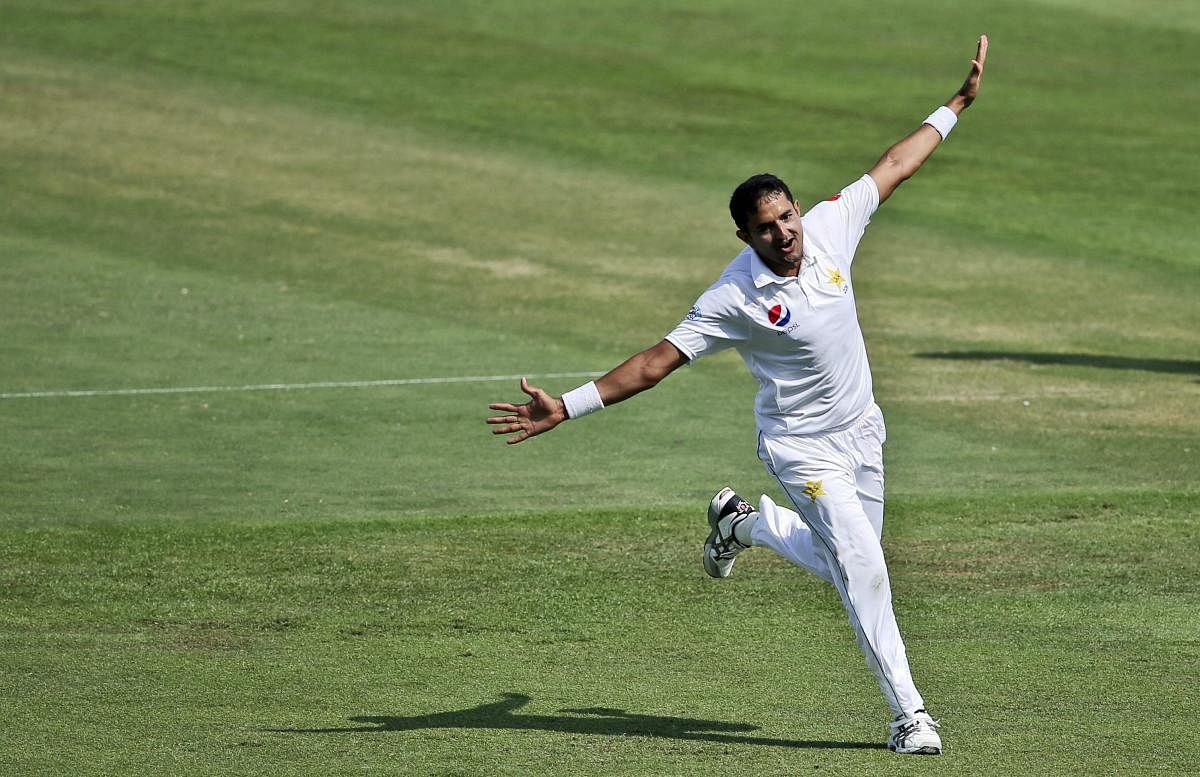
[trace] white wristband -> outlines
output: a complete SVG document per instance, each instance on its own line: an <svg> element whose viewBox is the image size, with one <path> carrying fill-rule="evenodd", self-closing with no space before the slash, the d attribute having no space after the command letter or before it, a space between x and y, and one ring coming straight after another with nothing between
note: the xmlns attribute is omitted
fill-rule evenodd
<svg viewBox="0 0 1200 777"><path fill-rule="evenodd" d="M946 106L941 106L926 119L924 120L923 124L928 124L934 128L939 134L943 140L948 136L956 124L958 119L958 115L953 110Z"/></svg>
<svg viewBox="0 0 1200 777"><path fill-rule="evenodd" d="M563 394L562 397L568 418L575 419L602 409L604 405L595 382L592 381Z"/></svg>

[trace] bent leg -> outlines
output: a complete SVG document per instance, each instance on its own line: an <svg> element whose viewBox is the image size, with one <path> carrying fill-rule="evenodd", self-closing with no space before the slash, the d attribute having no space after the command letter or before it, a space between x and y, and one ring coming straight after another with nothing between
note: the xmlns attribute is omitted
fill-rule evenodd
<svg viewBox="0 0 1200 777"><path fill-rule="evenodd" d="M768 547L786 559L812 572L830 584L835 582L824 553L815 547L812 531L803 521L799 514L787 508L780 506L764 494L760 500L757 520L754 525L752 540L754 545Z"/></svg>

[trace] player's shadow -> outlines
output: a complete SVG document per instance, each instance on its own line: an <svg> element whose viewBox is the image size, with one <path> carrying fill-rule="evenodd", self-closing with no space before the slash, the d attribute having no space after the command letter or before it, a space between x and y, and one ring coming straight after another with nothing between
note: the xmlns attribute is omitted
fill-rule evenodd
<svg viewBox="0 0 1200 777"><path fill-rule="evenodd" d="M849 749L880 749L884 744L814 740L798 740L751 736L746 733L758 730L756 725L679 717L643 715L616 709L598 707L560 710L555 715L516 714L517 710L529 703L531 696L515 693L504 693L502 700L465 709L416 716L355 716L349 720L364 725L341 727L301 729L266 729L275 733L327 734L400 732L427 729L476 729L533 730L573 734L624 737L632 736L793 748Z"/></svg>
<svg viewBox="0 0 1200 777"><path fill-rule="evenodd" d="M1128 357L1098 354L989 351L950 351L946 352L922 352L914 354L918 358L965 361L1014 361L1040 365L1056 365L1083 366L1110 369L1134 370L1178 374L1200 374L1200 361L1169 359Z"/></svg>

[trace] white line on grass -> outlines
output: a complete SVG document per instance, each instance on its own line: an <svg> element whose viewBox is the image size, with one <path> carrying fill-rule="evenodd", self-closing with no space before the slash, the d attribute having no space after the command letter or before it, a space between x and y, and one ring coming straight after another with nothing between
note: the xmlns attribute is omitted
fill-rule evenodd
<svg viewBox="0 0 1200 777"><path fill-rule="evenodd" d="M603 372L585 371L540 374L536 375L506 375L439 377L361 381L339 381L289 384L268 384L233 386L208 386L75 390L64 390L0 393L0 400L16 399L150 395L200 393L297 390L343 388L361 388L437 384L492 382L519 380L523 377L541 380L558 378L599 377Z"/></svg>

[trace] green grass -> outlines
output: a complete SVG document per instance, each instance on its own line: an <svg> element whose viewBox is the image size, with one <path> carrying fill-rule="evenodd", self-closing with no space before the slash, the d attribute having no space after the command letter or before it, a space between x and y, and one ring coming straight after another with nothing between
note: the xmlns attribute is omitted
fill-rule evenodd
<svg viewBox="0 0 1200 777"><path fill-rule="evenodd" d="M889 429L888 550L900 619L920 686L945 725L945 757L907 762L879 749L887 715L831 591L766 553L749 554L724 584L705 580L696 563L702 508L717 486L772 491L754 455L753 382L729 353L685 369L648 395L513 449L488 436L486 403L520 396L513 381L294 390L0 399L0 759L13 774L782 774L786 773L1157 774L1195 771L1200 497L1200 237L1192 212L1200 192L1196 51L1200 15L1193 3L1045 0L985 4L865 2L754 8L741 3L317 2L4 2L0 23L0 393L304 383L599 371L668 332L739 247L724 209L730 188L748 174L770 168L810 202L851 181L958 86L979 32L993 38L983 95L927 167L877 213L856 264L856 293ZM580 379L544 380L560 392Z"/></svg>
<svg viewBox="0 0 1200 777"><path fill-rule="evenodd" d="M444 774L683 774L719 766L735 773L862 772L1084 774L1187 773L1195 755L1194 732L1198 559L1176 551L1195 544L1200 500L1145 495L1124 499L916 500L897 506L889 541L900 615L914 639L914 670L948 722L948 754L940 762L899 763L879 746L881 704L832 592L766 552L745 556L735 577L721 584L704 578L696 563L695 510L620 510L361 521L298 519L255 524L64 524L26 529L2 558L6 589L27 608L8 617L3 642L15 705L6 705L6 729L23 745L8 754L16 773L347 773L358 769ZM528 699L510 710L470 710L504 700L506 693Z"/></svg>

